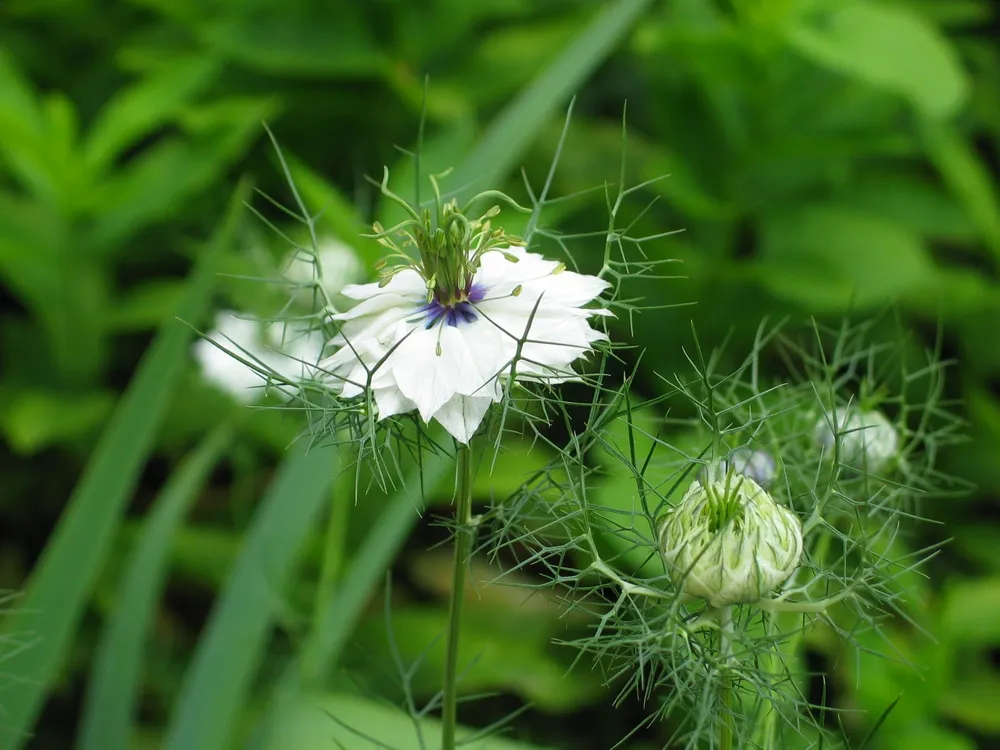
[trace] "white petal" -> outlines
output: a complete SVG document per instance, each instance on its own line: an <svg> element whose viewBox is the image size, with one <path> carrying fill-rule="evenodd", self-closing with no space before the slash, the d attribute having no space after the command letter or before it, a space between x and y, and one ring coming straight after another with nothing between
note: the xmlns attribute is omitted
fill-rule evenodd
<svg viewBox="0 0 1000 750"><path fill-rule="evenodd" d="M494 402L490 398L455 395L434 414L434 418L457 440L465 444L469 443L482 421L489 407Z"/></svg>
<svg viewBox="0 0 1000 750"><path fill-rule="evenodd" d="M352 299L363 300L388 294L410 297L415 296L420 297L426 295L427 289L426 283L417 271L411 268L407 268L394 274L386 286L380 287L378 283L372 283L360 285L351 284L346 286L341 290L341 294Z"/></svg>
<svg viewBox="0 0 1000 750"><path fill-rule="evenodd" d="M517 349L517 343L508 334L525 341L520 353L521 358L516 365L516 371L519 376L533 375L542 377L553 382L574 376L570 364L590 350L593 342L607 338L604 334L591 328L585 320L578 317L534 317L528 330L528 318L505 312L496 313L490 319L505 332L504 336L512 342L508 347L508 358L513 357Z"/></svg>
<svg viewBox="0 0 1000 750"><path fill-rule="evenodd" d="M468 395L477 391L482 384L478 369L458 328L445 325L429 329L417 328L396 348L387 363L391 368L399 388L405 396L415 402L423 420L428 423L436 411L457 393Z"/></svg>
<svg viewBox="0 0 1000 750"><path fill-rule="evenodd" d="M409 412L416 409L416 405L402 394L397 387L393 386L375 389L374 392L375 401L378 408L378 421L394 415Z"/></svg>
<svg viewBox="0 0 1000 750"><path fill-rule="evenodd" d="M559 262L547 260L541 255L527 252L523 247L512 246L501 250L490 251L481 256L480 267L474 281L492 290L496 289L498 294L509 294L517 285L548 277L559 267ZM505 253L518 258L517 262L512 262L505 257Z"/></svg>

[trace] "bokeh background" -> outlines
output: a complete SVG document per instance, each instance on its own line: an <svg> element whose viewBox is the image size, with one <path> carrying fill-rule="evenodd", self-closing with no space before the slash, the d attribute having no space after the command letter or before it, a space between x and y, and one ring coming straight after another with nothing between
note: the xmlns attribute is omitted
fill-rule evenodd
<svg viewBox="0 0 1000 750"><path fill-rule="evenodd" d="M647 351L637 389L655 397L660 374L682 370L694 328L703 347L726 344L738 361L763 320L875 321L873 335L890 343L902 328L950 361L946 394L967 422L968 442L939 456L943 469L976 487L968 495L929 501L920 543L950 542L912 584L906 615L889 628L899 653L885 658L817 646L809 665L825 673L850 735L860 741L892 702L900 699L869 746L966 750L1000 743L1000 283L1000 19L990 0L546 0L286 0L4 0L0 12L0 589L20 594L0 603L0 748L80 748L368 747L342 725L380 727L397 747L417 747L413 725L396 707L407 694L422 702L438 689L449 574L445 531L432 519L449 513L450 469L428 464L423 486L432 511L418 518L411 494L370 492L354 505L350 473L334 448L301 455L301 414L246 408L253 395L226 387L233 370L197 361L188 324L209 329L218 310L272 316L280 303L267 280L287 268L288 238L303 243L308 229L262 196L295 206L263 121L271 127L323 243L340 253L334 284L370 275L378 251L358 234L394 212L368 180L388 165L394 186L409 197L422 114L424 171L456 168L447 185L461 191L500 187L527 202L521 169L536 189L548 171L572 96L576 96L552 195L578 197L545 210L546 225L572 235L606 229L606 184L651 182L632 194L617 224L629 223L651 259L679 259L670 279L644 281L637 290L654 309L636 316L628 340ZM470 602L463 644L467 691L494 695L462 708L463 721L482 728L530 702L505 735L511 747L609 748L646 715L635 700L614 709L598 670L566 671L573 654L550 643L573 626L552 602L486 586ZM477 499L501 496L547 457L514 445L491 477L479 476ZM629 747L663 747L670 725L639 731ZM583 240L576 259L590 271L600 265ZM397 660L416 667L402 681Z"/></svg>

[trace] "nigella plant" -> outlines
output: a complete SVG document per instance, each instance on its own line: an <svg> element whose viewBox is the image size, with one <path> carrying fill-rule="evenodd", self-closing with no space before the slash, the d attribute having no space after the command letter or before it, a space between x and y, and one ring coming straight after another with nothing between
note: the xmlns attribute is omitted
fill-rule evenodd
<svg viewBox="0 0 1000 750"><path fill-rule="evenodd" d="M453 457L455 464L454 564L441 695L433 701L442 714L441 748L455 748L458 704L458 648L462 600L479 522L472 514L472 489L477 455L500 451L505 435L518 429L542 438L551 419L565 416L567 404L559 395L559 387L571 381L580 388L599 388L601 372L613 350L606 326L614 308L631 312L632 306L618 297L618 282L627 275L648 274L663 261L626 259L626 242L639 243L614 226L626 192L622 185L609 203L610 219L594 276L571 269L572 257L548 258L539 253L532 240L544 236L564 247L563 238L541 227L540 220L556 164L537 195L525 180L532 207L526 210L502 192L489 190L462 202L441 192L441 176L431 176L432 200L408 202L390 189L388 171L377 185L385 200L403 213L403 220L389 227L376 222L367 237L385 250L375 267L377 282L339 286L336 306L329 295L320 294L313 310L297 310L302 284L291 277L293 319L283 325L325 338L319 356L298 357L290 350L295 368L274 366L270 357L255 356L249 347L230 349L217 340L205 345L228 350L240 364L287 396L286 406L306 412L311 440L335 441L357 457L356 494L364 493L361 468L366 463L373 482L397 485L403 460L411 457L420 466L425 451ZM497 223L502 211L529 213L525 237L514 236ZM300 218L315 239L313 220L292 184ZM315 248L295 247L297 254L322 261ZM344 521L344 510L330 512L331 524ZM320 581L326 586L331 578L323 570Z"/></svg>
<svg viewBox="0 0 1000 750"><path fill-rule="evenodd" d="M719 357L704 357L696 341L689 374L662 375L662 395L639 404L630 378L619 389L594 389L588 421L547 469L491 510L493 553L545 574L538 587L557 589L568 606L593 618L590 633L567 642L602 670L621 702L636 695L649 712L645 723L667 722L674 732L671 746L726 749L837 746L847 738L829 734L838 724L823 697L832 686L806 668L806 648L839 659L865 632L882 633L885 619L905 612L905 591L899 581L934 554L914 541L923 501L959 489L934 467L939 448L959 439L960 430L942 398L943 362L907 343L892 350L866 342L871 324L828 331L817 327L807 336L762 333L746 360L731 372L718 372ZM784 360L789 379L781 383L764 383L757 364L769 352Z"/></svg>
<svg viewBox="0 0 1000 750"><path fill-rule="evenodd" d="M338 399L366 401L376 422L415 412L423 425L440 424L457 443L457 533L443 694L443 749L455 747L459 619L472 536L471 486L473 463L470 445L491 407L502 402L515 384L536 383L551 386L579 377L573 365L608 336L590 325L590 318L610 314L597 300L611 285L603 279L567 270L564 264L528 251L522 242L490 224L500 210L498 204L476 217L472 208L488 197L514 203L503 194L489 193L474 197L466 206L443 200L435 178L433 207L413 207L387 189L388 174L381 184L382 193L406 210L409 218L389 229L376 224L374 237L390 252L380 266L380 282L346 287L342 294L357 303L345 312L332 314L339 331L329 344L335 349L317 368Z"/></svg>

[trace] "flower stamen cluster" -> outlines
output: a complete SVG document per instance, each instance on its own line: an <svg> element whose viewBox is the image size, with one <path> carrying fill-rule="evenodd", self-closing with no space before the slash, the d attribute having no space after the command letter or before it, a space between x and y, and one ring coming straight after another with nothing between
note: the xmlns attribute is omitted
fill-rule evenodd
<svg viewBox="0 0 1000 750"><path fill-rule="evenodd" d="M379 265L380 286L385 287L399 270L413 267L427 282L427 302L436 304L445 309L453 309L474 299L474 278L480 267L482 256L487 252L521 244L520 240L499 228L493 228L490 220L501 212L500 205L494 205L478 218L467 217L473 204L487 197L500 197L516 208L522 208L500 192L488 191L474 197L461 209L455 199L443 202L436 176L430 178L435 195L434 208L417 209L388 189L388 174L386 170L381 187L383 194L407 211L409 218L387 229L377 222L373 226L373 237L391 252ZM413 247L419 255L416 259L406 252L407 247ZM517 257L506 252L505 257L512 262L517 262ZM397 244L396 237L403 239Z"/></svg>

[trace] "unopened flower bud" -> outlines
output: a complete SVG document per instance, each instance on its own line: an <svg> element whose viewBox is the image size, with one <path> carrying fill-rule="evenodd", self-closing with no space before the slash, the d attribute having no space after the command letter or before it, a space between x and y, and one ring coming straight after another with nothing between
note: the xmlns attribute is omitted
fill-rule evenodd
<svg viewBox="0 0 1000 750"><path fill-rule="evenodd" d="M729 476L727 480L703 483L695 481L680 502L670 510L661 523L659 531L659 547L671 580L686 594L707 600L714 607L758 601L774 591L795 571L800 559L803 545L801 523L794 513L774 501L753 479L743 476Z"/></svg>
<svg viewBox="0 0 1000 750"><path fill-rule="evenodd" d="M699 480L703 483L723 481L730 472L747 477L753 480L764 489L769 489L777 474L777 467L774 458L764 450L754 450L744 447L733 451L726 459L715 461L703 467L699 474Z"/></svg>
<svg viewBox="0 0 1000 750"><path fill-rule="evenodd" d="M862 411L854 407L840 407L820 418L814 429L814 440L827 456L832 456L839 437L839 462L856 470L876 473L883 471L898 454L899 438L897 430L880 411Z"/></svg>

